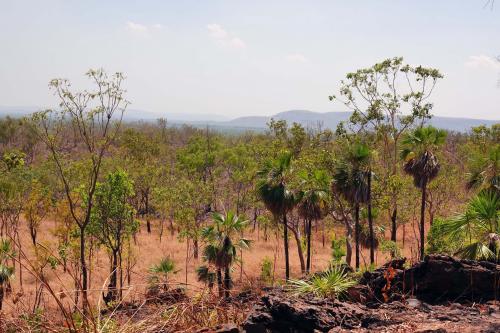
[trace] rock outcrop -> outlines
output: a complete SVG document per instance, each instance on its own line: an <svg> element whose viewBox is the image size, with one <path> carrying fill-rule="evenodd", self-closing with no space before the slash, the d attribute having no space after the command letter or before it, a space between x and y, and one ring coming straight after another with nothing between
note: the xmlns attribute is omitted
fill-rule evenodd
<svg viewBox="0 0 500 333"><path fill-rule="evenodd" d="M500 295L500 265L491 262L483 261L461 260L442 255L429 255L422 261L409 268L405 269L405 259L393 260L373 272L366 272L360 282L362 286L366 285L373 294L364 296L368 299L375 297L375 301L381 302L389 300L400 300L409 296L413 296L428 303L439 303L463 301L478 302L499 299ZM390 280L390 287L386 288Z"/></svg>

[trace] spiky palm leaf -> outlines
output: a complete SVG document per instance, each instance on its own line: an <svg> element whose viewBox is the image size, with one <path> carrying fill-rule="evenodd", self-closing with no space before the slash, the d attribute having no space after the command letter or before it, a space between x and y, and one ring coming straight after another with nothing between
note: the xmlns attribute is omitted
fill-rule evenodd
<svg viewBox="0 0 500 333"><path fill-rule="evenodd" d="M356 283L345 271L341 265L334 265L324 272L313 276L310 280L290 279L288 285L288 290L297 295L312 294L318 297L327 297L331 298L344 296L347 289L355 285Z"/></svg>
<svg viewBox="0 0 500 333"><path fill-rule="evenodd" d="M488 190L489 189L493 189L500 194L500 144L497 144L489 148L489 152L487 157L480 157L473 161L472 169L469 174L469 178L467 184L468 189L476 188Z"/></svg>
<svg viewBox="0 0 500 333"><path fill-rule="evenodd" d="M458 242L464 239L469 241L467 245L462 245L457 252L461 257L471 259L498 259L500 248L500 199L495 190L490 190L481 192L470 201L464 213L447 220L440 226L439 234L444 237L448 237L453 242Z"/></svg>
<svg viewBox="0 0 500 333"><path fill-rule="evenodd" d="M282 214L292 208L294 204L294 197L292 192L287 187L286 181L287 175L290 171L292 155L290 152L284 152L275 160L267 161L262 169L257 174L259 178L256 188L258 196L260 197L266 207L276 216Z"/></svg>

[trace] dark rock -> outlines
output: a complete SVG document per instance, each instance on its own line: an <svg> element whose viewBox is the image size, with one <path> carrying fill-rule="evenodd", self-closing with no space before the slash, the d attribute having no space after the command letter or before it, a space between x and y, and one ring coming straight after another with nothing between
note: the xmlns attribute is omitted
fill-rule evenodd
<svg viewBox="0 0 500 333"><path fill-rule="evenodd" d="M257 304L242 326L245 332L249 333L280 332L292 332L296 333L309 332L327 332L335 327L339 327L351 329L359 327L367 327L376 324L381 320L374 316L364 307L358 304L342 302L335 300L323 299L319 299L312 297L303 297L299 298L293 297L283 294L276 293L262 297L261 301Z"/></svg>
<svg viewBox="0 0 500 333"><path fill-rule="evenodd" d="M372 272L366 272L361 279L360 283L369 287L373 292L376 299L383 302L384 298L382 291L388 282L384 274L390 266L394 269L395 275L391 282L391 287L387 293L389 300L399 300L408 294L416 296L420 300L433 304L447 302L467 301L478 302L484 302L498 297L500 290L500 265L491 262L467 260L458 260L449 256L439 255L428 255L424 260L407 269L404 269L404 259L394 260Z"/></svg>

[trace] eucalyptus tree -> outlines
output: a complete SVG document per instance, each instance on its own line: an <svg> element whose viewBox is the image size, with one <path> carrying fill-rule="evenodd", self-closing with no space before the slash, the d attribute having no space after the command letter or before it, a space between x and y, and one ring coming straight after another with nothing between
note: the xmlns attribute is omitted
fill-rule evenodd
<svg viewBox="0 0 500 333"><path fill-rule="evenodd" d="M104 300L108 303L117 299L122 294L117 291L118 281L118 272L122 277L122 252L127 240L138 230L138 223L134 218L135 211L129 202L134 193L133 188L133 184L125 172L119 170L108 174L104 182L99 182L96 187L94 204L92 208L91 221L89 228L89 232L103 245L110 251L110 275L107 294L103 296Z"/></svg>
<svg viewBox="0 0 500 333"><path fill-rule="evenodd" d="M437 69L420 66L413 66L403 63L403 58L397 57L391 59L387 59L370 67L357 70L346 75L346 79L341 81L339 97L334 95L330 96L330 100L339 100L349 108L352 112L349 123L354 131L365 130L374 130L382 142L382 148L384 167L383 181L390 196L389 216L391 220L391 240L396 241L399 187L399 172L398 174L400 143L402 135L416 124L420 125L430 118L433 105L429 100L437 81L444 77Z"/></svg>
<svg viewBox="0 0 500 333"><path fill-rule="evenodd" d="M71 218L79 230L80 272L80 280L82 292L83 310L87 315L91 310L88 299L88 264L85 256L87 228L91 221L92 210L96 188L101 171L103 160L111 145L115 140L119 131L123 115L129 103L125 98L125 91L122 86L125 77L119 72L109 76L101 69L97 70L89 70L86 74L94 87L81 91L74 91L69 81L65 79L54 79L50 82L49 86L59 100L59 110L50 109L34 113L31 118L38 140L44 144L50 157L54 161L56 172L64 190ZM71 172L76 161L81 164L84 162L88 166L80 169L77 177ZM86 198L84 206L82 200L77 199L79 193Z"/></svg>
<svg viewBox="0 0 500 333"><path fill-rule="evenodd" d="M250 241L239 236L243 230L247 227L248 221L230 211L224 215L219 213L212 213L212 219L213 223L204 228L202 232L202 237L207 243L204 249L203 254L204 260L215 268L218 287L220 297L223 293L227 299L232 285L231 271L231 267L237 260L237 249L249 249ZM197 270L199 280L206 281L210 276L209 272L210 268L207 266L200 266ZM222 278L222 272L224 272L224 278Z"/></svg>
<svg viewBox="0 0 500 333"><path fill-rule="evenodd" d="M134 181L135 192L139 199L137 204L136 210L146 221L146 228L148 233L151 233L151 217L152 209L151 205L153 188L155 187L158 177L158 172L161 170L159 161L160 147L156 137L151 133L147 133L145 129L141 131L137 129L129 128L124 131L120 137L120 146L124 151L124 165L130 176Z"/></svg>
<svg viewBox="0 0 500 333"><path fill-rule="evenodd" d="M283 225L284 251L285 255L285 277L287 281L290 275L288 238L288 232L287 213L292 210L295 204L295 200L294 195L289 186L289 182L292 170L291 168L292 156L291 152L285 151L280 154L276 159L271 159L266 161L258 173L258 180L256 189L259 197L266 207L273 215L276 221L281 221Z"/></svg>
<svg viewBox="0 0 500 333"><path fill-rule="evenodd" d="M446 136L446 131L430 126L425 127L420 127L409 133L404 137L402 142L404 148L402 152L402 156L404 160L404 171L413 177L414 185L421 190L420 233L420 258L422 261L424 256L425 234L425 215L427 186L429 182L437 176L440 169L440 165L434 151L437 147L445 142Z"/></svg>
<svg viewBox="0 0 500 333"><path fill-rule="evenodd" d="M301 188L297 195L298 204L297 205L299 214L306 222L306 244L307 248L306 273L309 273L311 269L311 244L312 222L322 219L328 211L329 185L329 180L326 172L319 170L315 170L310 174L306 172L301 173Z"/></svg>
<svg viewBox="0 0 500 333"><path fill-rule="evenodd" d="M41 222L50 212L53 205L52 194L49 188L41 180L34 178L29 185L29 191L23 210L25 219L27 223L33 246L36 246L37 242L37 237Z"/></svg>

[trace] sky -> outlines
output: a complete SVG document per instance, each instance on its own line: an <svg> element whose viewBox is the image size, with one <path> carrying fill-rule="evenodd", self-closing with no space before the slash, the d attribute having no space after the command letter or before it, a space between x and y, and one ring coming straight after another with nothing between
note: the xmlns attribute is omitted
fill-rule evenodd
<svg viewBox="0 0 500 333"><path fill-rule="evenodd" d="M122 71L127 78L125 85L132 109L148 111L163 116L174 113L216 115L228 118L252 115L270 115L292 109L305 109L319 112L344 111L345 107L339 103L329 101L327 96L338 93L340 80L350 71L369 66L386 58L403 56L407 63L438 68L445 76L435 88L432 99L435 115L489 119L500 119L500 62L495 59L500 53L500 0L492 7L484 0L422 0L268 1L112 0L0 0L0 106L28 106L47 107L57 105L57 101L48 88L49 79L62 77L70 79L76 89L86 87L84 73L90 68L103 68L109 72Z"/></svg>

